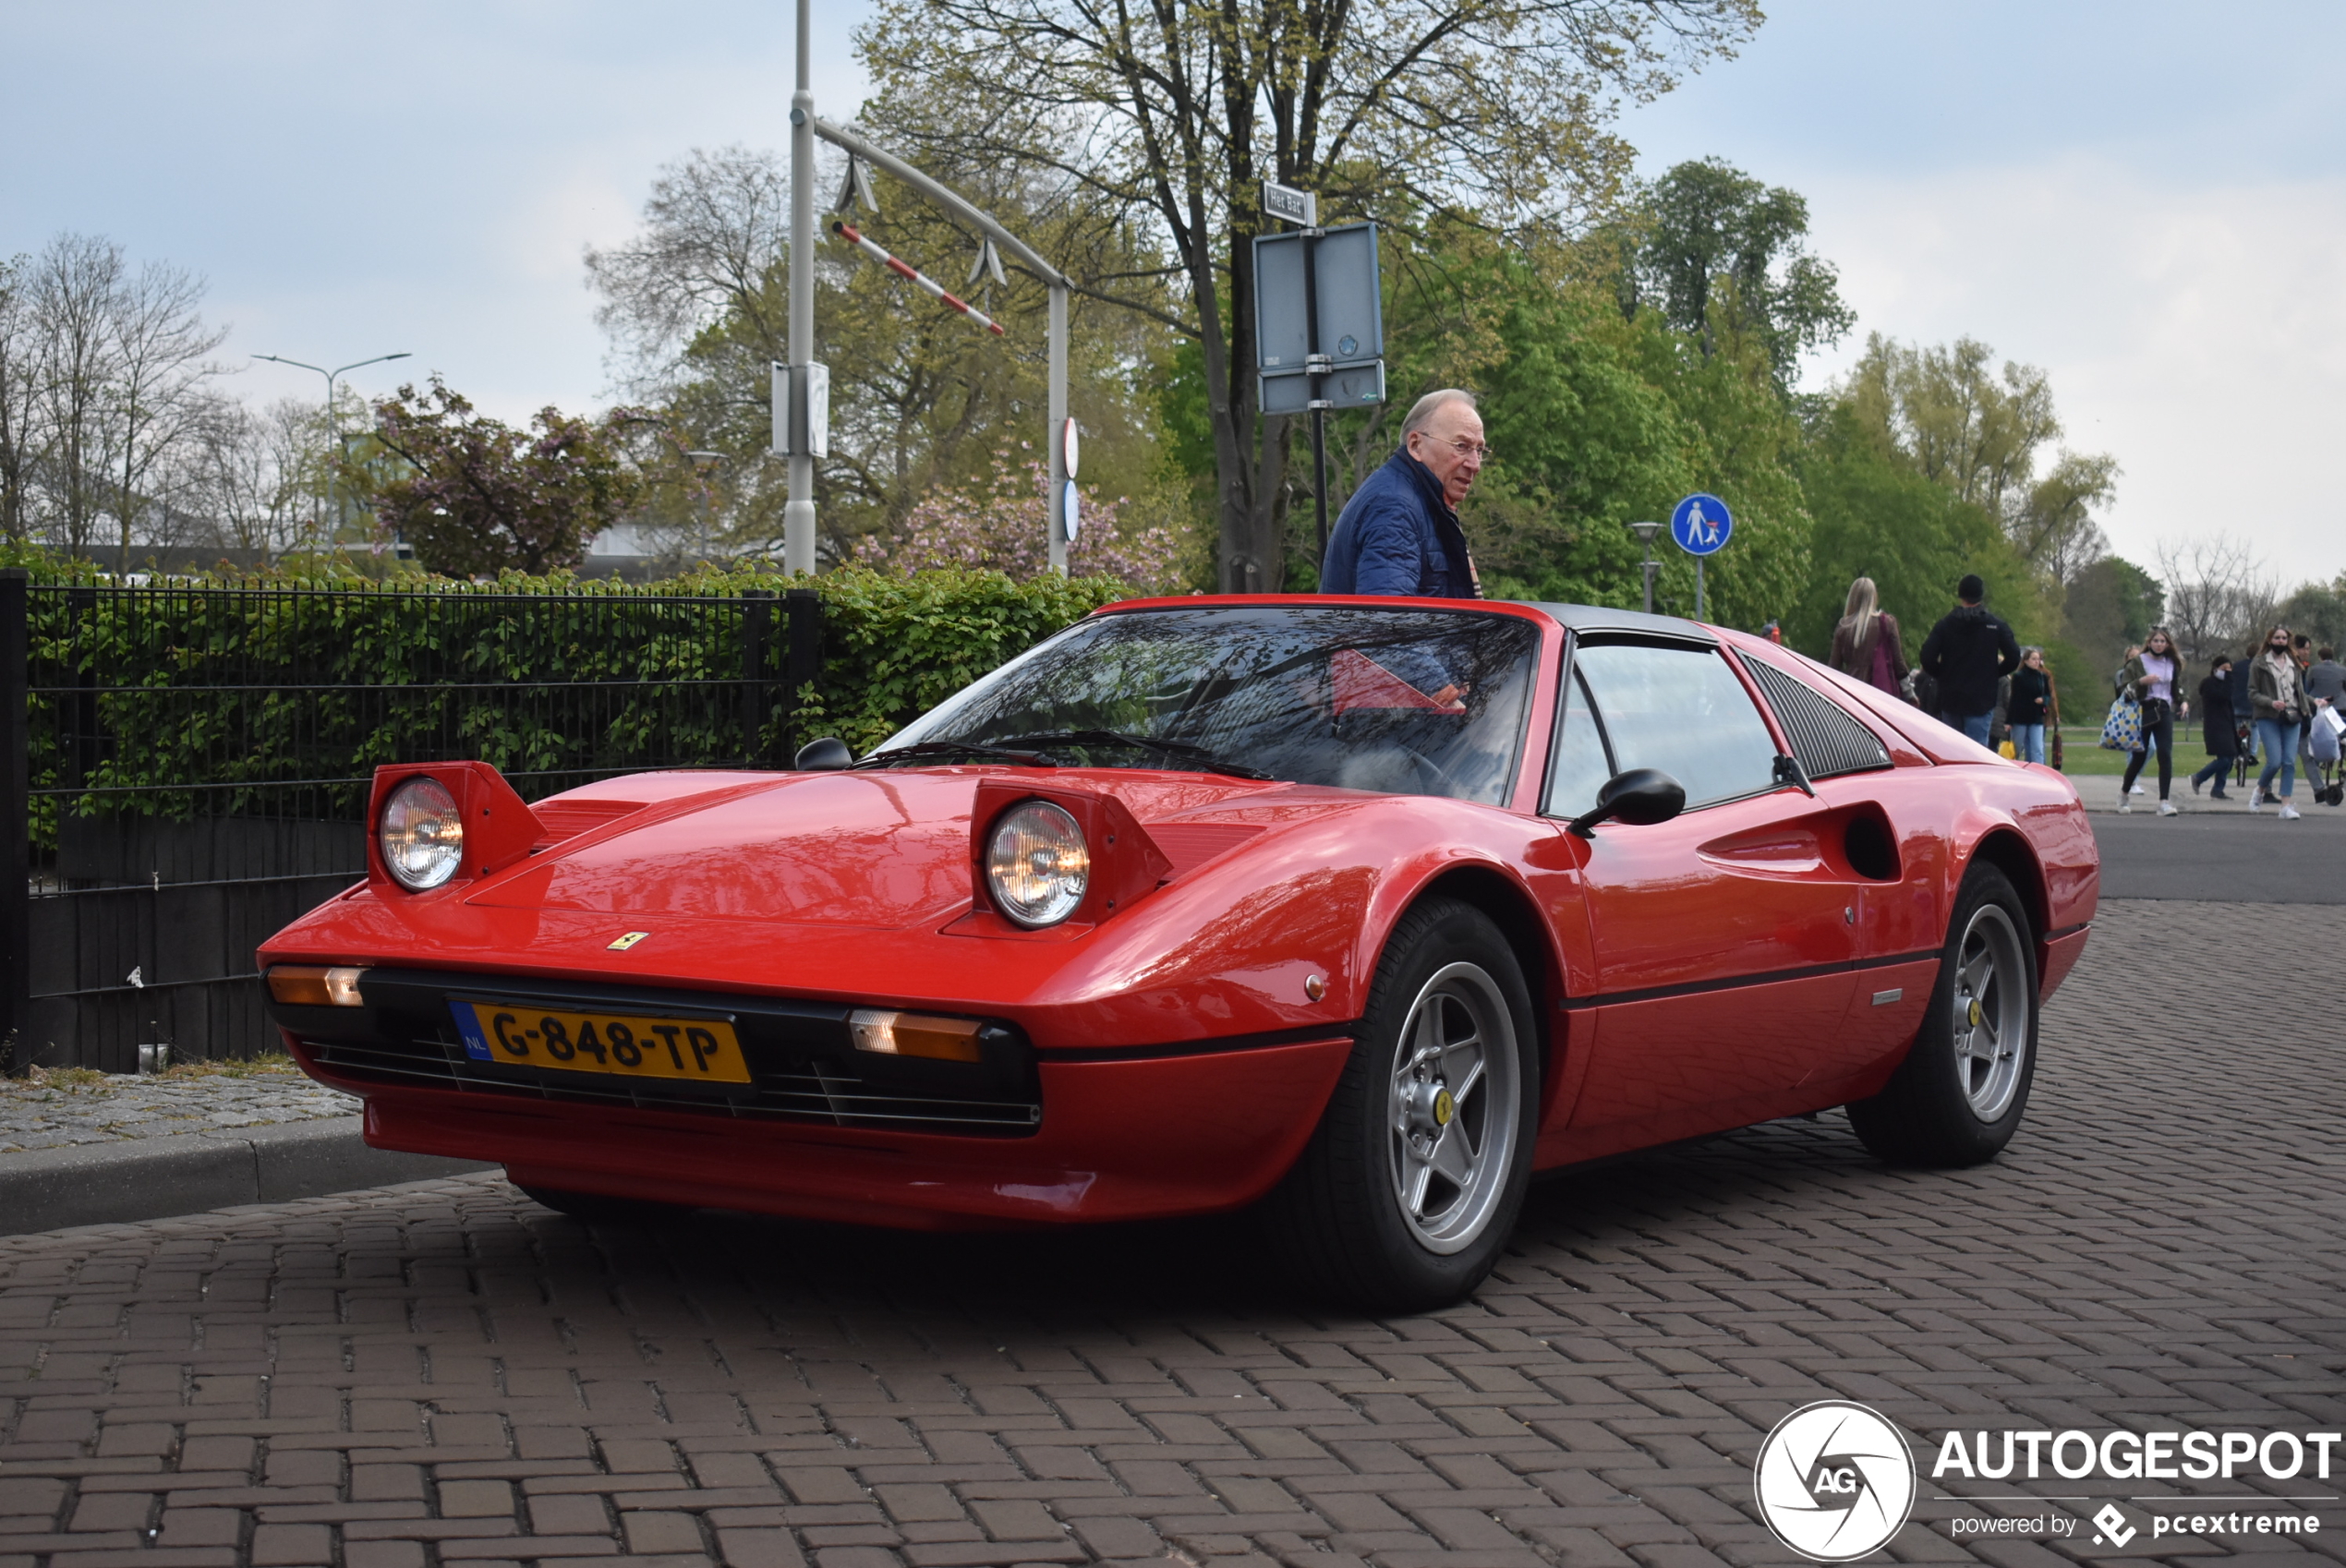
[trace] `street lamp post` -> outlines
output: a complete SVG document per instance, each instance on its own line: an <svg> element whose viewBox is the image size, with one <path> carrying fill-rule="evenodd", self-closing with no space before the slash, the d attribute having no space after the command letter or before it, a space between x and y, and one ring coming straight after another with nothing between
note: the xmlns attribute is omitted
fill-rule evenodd
<svg viewBox="0 0 2346 1568"><path fill-rule="evenodd" d="M713 450L687 450L682 454L693 464L700 484L704 504L704 549L714 548L714 494L710 477L710 471L726 461L726 454Z"/></svg>
<svg viewBox="0 0 2346 1568"><path fill-rule="evenodd" d="M335 402L335 387L339 377L350 370L374 364L412 357L410 352L403 351L347 364L332 369L272 355L252 355L257 359L308 369L324 376L327 381L326 412L337 454L342 452L342 436ZM334 503L333 476L330 469L321 487L320 502L321 513ZM337 534L343 520L338 509L335 513Z"/></svg>
<svg viewBox="0 0 2346 1568"><path fill-rule="evenodd" d="M1645 549L1642 568L1644 609L1647 614L1653 613L1656 564L1652 552L1652 541L1664 525L1657 521L1635 521L1626 525L1637 535Z"/></svg>

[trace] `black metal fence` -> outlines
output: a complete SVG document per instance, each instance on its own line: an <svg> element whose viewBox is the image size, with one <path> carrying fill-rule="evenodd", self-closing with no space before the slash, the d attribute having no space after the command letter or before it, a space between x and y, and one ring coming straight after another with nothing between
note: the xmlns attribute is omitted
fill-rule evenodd
<svg viewBox="0 0 2346 1568"><path fill-rule="evenodd" d="M379 763L478 758L495 764L528 801L596 778L653 767L774 766L795 747L794 708L819 671L820 601L812 590L722 597L30 585L22 573L0 573L0 853L18 857L0 877L0 1061L135 1070L141 1043L168 1043L179 1058L244 1055L272 1044L251 956L260 940L366 873L361 814Z"/></svg>

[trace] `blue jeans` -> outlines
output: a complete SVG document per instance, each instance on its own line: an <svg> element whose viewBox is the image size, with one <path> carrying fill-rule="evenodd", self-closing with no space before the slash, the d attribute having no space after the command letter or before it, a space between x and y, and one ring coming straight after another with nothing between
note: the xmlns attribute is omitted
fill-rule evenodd
<svg viewBox="0 0 2346 1568"><path fill-rule="evenodd" d="M1948 721L1957 727L1969 738L1982 746L1989 745L1993 716L1992 711L1976 716L1948 716Z"/></svg>
<svg viewBox="0 0 2346 1568"><path fill-rule="evenodd" d="M2258 790L2264 790L2278 773L2280 778L2279 795L2285 801L2292 794L2296 758L2296 745L2300 726L2273 719L2260 718L2254 724L2263 754L2267 760L2258 780Z"/></svg>
<svg viewBox="0 0 2346 1568"><path fill-rule="evenodd" d="M2018 760L2041 764L2046 761L2046 727L2042 724L2016 724L2011 727L2011 737Z"/></svg>

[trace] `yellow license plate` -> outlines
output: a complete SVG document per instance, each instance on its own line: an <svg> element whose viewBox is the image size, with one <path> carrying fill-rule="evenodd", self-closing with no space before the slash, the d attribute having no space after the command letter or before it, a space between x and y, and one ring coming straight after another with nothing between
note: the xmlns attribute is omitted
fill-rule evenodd
<svg viewBox="0 0 2346 1568"><path fill-rule="evenodd" d="M452 1000L450 1006L468 1055L476 1060L555 1069L698 1081L748 1083L752 1079L732 1022L719 1019L674 1019L619 1013L586 1012L502 1003Z"/></svg>

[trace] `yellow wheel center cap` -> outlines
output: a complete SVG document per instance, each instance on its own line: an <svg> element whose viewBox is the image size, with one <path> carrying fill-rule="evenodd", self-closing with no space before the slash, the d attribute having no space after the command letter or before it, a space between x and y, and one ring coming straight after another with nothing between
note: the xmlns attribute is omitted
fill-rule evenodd
<svg viewBox="0 0 2346 1568"><path fill-rule="evenodd" d="M1984 1018L1984 1012L1978 1000L1975 997L1969 1005L1968 1013L1969 1023L1974 1027L1980 1026Z"/></svg>
<svg viewBox="0 0 2346 1568"><path fill-rule="evenodd" d="M1449 1091L1445 1088L1437 1091L1433 1102L1433 1116L1437 1127L1446 1127L1455 1116L1455 1102Z"/></svg>

